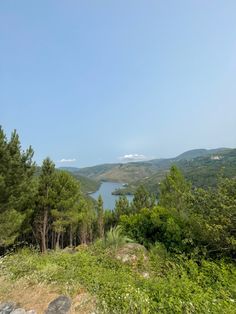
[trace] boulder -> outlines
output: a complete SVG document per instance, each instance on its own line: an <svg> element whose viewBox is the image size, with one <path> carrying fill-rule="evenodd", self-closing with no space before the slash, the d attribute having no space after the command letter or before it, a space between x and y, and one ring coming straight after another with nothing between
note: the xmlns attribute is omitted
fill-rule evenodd
<svg viewBox="0 0 236 314"><path fill-rule="evenodd" d="M16 304L13 302L6 302L1 304L0 305L0 314L9 314L16 308Z"/></svg>
<svg viewBox="0 0 236 314"><path fill-rule="evenodd" d="M32 310L26 311L25 309L17 307L16 303L14 302L6 302L1 304L0 305L0 314L37 314L36 311Z"/></svg>
<svg viewBox="0 0 236 314"><path fill-rule="evenodd" d="M147 251L145 247L137 243L127 243L118 249L115 255L116 258L124 263L134 263L138 261L139 259L143 259L145 262L147 259Z"/></svg>
<svg viewBox="0 0 236 314"><path fill-rule="evenodd" d="M65 314L69 312L71 305L71 299L65 296L60 296L54 300L53 301L49 303L47 310L46 309L45 314Z"/></svg>
<svg viewBox="0 0 236 314"><path fill-rule="evenodd" d="M26 314L26 311L22 308L18 308L14 310L10 313L13 314Z"/></svg>

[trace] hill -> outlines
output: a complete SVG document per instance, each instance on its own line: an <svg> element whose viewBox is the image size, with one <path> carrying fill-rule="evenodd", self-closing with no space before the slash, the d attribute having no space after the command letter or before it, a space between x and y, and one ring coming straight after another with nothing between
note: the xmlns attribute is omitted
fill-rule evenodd
<svg viewBox="0 0 236 314"><path fill-rule="evenodd" d="M228 178L232 178L236 177L236 149L230 150L222 150L220 156L217 150L217 154L211 155L206 155L202 157L197 157L190 160L186 159L182 159L178 160L178 158L171 160L169 167L164 167L151 176L136 181L131 183L128 187L127 191L133 191L140 185L144 185L149 191L153 193L157 193L159 185L159 183L165 176L168 171L171 164L175 164L183 173L186 179L190 181L193 186L206 188L216 186L217 180L217 176L221 173ZM120 192L118 190L117 194Z"/></svg>
<svg viewBox="0 0 236 314"><path fill-rule="evenodd" d="M154 174L158 171L164 171L168 170L171 165L180 161L191 161L191 160L199 157L216 156L229 153L232 150L228 148L220 148L211 150L202 149L192 150L185 152L177 157L165 159L155 159L148 161L123 163L105 164L83 168L73 171L74 174L79 174L86 177L99 181L103 180L106 181L115 181L131 183L145 178L150 176Z"/></svg>
<svg viewBox="0 0 236 314"><path fill-rule="evenodd" d="M165 159L157 159L141 162L133 162L122 164L106 164L79 169L73 172L73 175L85 177L84 176L97 182L104 181L111 181L124 182L128 183L128 187L124 189L116 191L115 194L126 193L130 194L134 192L138 185L143 184L151 192L157 191L159 183L164 177L173 163L182 170L186 178L192 182L194 186L200 186L204 187L209 186L214 186L216 183L216 178L220 171L223 171L227 177L232 177L236 176L236 149L222 148L217 149L209 149L211 150L201 149L191 150L183 153L176 157Z"/></svg>
<svg viewBox="0 0 236 314"><path fill-rule="evenodd" d="M208 149L210 150L204 149L196 149L190 150L181 154L174 159L176 160L190 160L198 157L202 157L212 155L220 154L225 153L230 151L232 149L226 148L219 148L215 149Z"/></svg>

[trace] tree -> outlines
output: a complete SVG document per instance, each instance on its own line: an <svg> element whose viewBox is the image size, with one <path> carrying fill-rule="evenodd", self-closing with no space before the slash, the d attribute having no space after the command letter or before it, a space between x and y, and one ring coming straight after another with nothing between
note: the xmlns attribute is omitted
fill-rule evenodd
<svg viewBox="0 0 236 314"><path fill-rule="evenodd" d="M38 193L36 203L36 215L35 219L36 237L39 238L41 252L46 252L47 248L47 242L49 226L49 222L51 211L54 207L55 201L55 193L54 186L56 177L55 176L55 167L54 163L49 159L51 158L46 158L43 162L41 173L39 178L38 189Z"/></svg>
<svg viewBox="0 0 236 314"><path fill-rule="evenodd" d="M185 210L189 206L191 199L191 186L185 179L180 171L176 166L172 166L170 170L170 172L162 182L161 183L160 188L159 205L168 208L174 208L178 211Z"/></svg>
<svg viewBox="0 0 236 314"><path fill-rule="evenodd" d="M21 233L23 233L22 226L26 218L28 217L32 201L33 194L32 191L32 182L35 169L35 166L32 160L33 155L33 151L30 146L26 151L22 151L19 137L16 131L12 132L10 140L8 141L2 128L0 126L0 246L6 246L12 244ZM12 223L8 222L12 221Z"/></svg>
<svg viewBox="0 0 236 314"><path fill-rule="evenodd" d="M121 215L126 215L130 214L131 210L130 209L130 205L128 200L126 196L122 195L124 196L120 196L118 200L116 200L114 211L114 216L116 223L118 223Z"/></svg>
<svg viewBox="0 0 236 314"><path fill-rule="evenodd" d="M155 199L154 196L150 195L150 193L145 189L146 188L142 185L138 187L134 195L132 205L134 212L137 212L144 208L151 208L153 207L155 203Z"/></svg>
<svg viewBox="0 0 236 314"><path fill-rule="evenodd" d="M190 213L192 237L195 245L201 249L207 255L215 257L228 256L236 256L236 179L219 178L217 189L210 189L207 191L200 189L196 189L193 194L194 198Z"/></svg>
<svg viewBox="0 0 236 314"><path fill-rule="evenodd" d="M104 216L103 201L101 195L99 195L97 202L97 207L96 205L97 213L97 222L98 234L99 238L103 238L104 236Z"/></svg>
<svg viewBox="0 0 236 314"><path fill-rule="evenodd" d="M59 248L59 243L61 235L65 232L67 227L70 226L70 245L72 246L73 229L72 226L76 221L78 225L78 220L77 209L81 196L79 182L68 173L63 171L59 171L55 173L55 179L53 189L54 189L56 198L55 199L54 208L51 213L53 222L52 223L52 228L56 233L56 247Z"/></svg>
<svg viewBox="0 0 236 314"><path fill-rule="evenodd" d="M98 218L95 213L93 204L91 203L87 200L83 198L80 203L79 210L80 214L79 225L79 235L80 243L83 244L87 244L88 242L92 242L93 238L94 228L95 223L97 228L98 226Z"/></svg>

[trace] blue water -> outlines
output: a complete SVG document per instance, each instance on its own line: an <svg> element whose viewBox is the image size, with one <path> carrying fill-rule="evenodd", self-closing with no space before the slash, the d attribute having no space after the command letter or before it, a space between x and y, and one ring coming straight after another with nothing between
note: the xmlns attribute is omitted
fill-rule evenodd
<svg viewBox="0 0 236 314"><path fill-rule="evenodd" d="M115 206L115 201L120 197L116 195L112 195L112 192L116 189L122 188L122 183L112 182L102 182L102 183L99 189L95 192L89 195L92 197L97 200L100 194L102 197L104 205L104 209L108 209L113 210ZM133 197L132 195L128 195L127 197L130 202L132 201Z"/></svg>

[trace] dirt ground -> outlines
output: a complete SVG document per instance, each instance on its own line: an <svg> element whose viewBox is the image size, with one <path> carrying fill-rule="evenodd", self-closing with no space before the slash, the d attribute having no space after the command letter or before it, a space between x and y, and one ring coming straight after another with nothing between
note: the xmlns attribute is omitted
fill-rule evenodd
<svg viewBox="0 0 236 314"><path fill-rule="evenodd" d="M51 286L44 284L39 284L35 285L23 280L19 280L15 282L13 282L1 276L0 277L0 303L8 301L12 301L16 303L20 307L26 310L35 310L39 314L43 314L47 308L49 303L60 295L59 290L55 286ZM79 313L84 314L89 314L96 313L96 305L95 298L90 296L87 292L81 290L72 300L72 306L69 314Z"/></svg>

